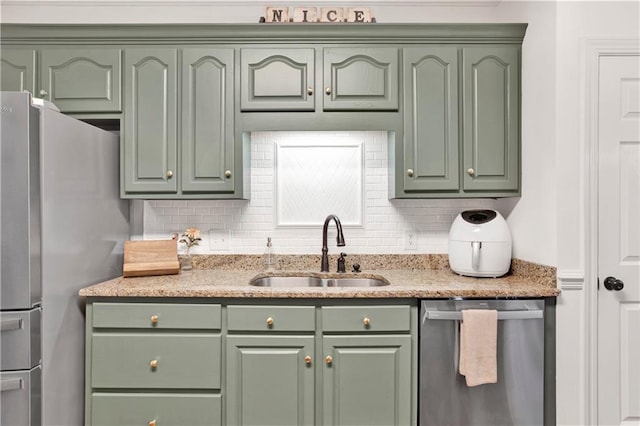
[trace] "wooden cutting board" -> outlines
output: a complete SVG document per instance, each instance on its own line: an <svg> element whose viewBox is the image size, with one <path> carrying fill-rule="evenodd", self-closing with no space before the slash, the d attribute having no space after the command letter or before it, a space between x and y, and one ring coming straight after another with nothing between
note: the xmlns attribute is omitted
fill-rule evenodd
<svg viewBox="0 0 640 426"><path fill-rule="evenodd" d="M178 274L180 268L177 253L177 242L174 240L149 240L147 241L125 241L124 246L124 254L123 277L129 277Z"/></svg>

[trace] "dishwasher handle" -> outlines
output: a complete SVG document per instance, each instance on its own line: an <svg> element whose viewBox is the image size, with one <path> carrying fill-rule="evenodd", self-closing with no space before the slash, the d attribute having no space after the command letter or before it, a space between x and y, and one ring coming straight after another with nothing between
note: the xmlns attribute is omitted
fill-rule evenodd
<svg viewBox="0 0 640 426"><path fill-rule="evenodd" d="M521 310L517 311L497 311L497 319L500 320L525 319L539 319L543 318L543 310ZM462 311L431 311L427 310L424 314L424 319L435 320L462 320Z"/></svg>

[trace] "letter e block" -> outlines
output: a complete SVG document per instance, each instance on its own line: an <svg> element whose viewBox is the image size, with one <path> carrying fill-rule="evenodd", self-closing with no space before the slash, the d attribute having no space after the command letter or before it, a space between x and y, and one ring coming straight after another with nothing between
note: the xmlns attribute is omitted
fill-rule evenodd
<svg viewBox="0 0 640 426"><path fill-rule="evenodd" d="M371 13L370 8L348 8L347 19L348 22L356 23L360 23L371 22Z"/></svg>

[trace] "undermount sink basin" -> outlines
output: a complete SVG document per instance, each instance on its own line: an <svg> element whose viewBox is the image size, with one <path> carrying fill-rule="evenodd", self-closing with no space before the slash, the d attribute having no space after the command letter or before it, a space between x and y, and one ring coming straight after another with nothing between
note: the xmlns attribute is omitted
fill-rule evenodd
<svg viewBox="0 0 640 426"><path fill-rule="evenodd" d="M381 278L365 278L355 277L333 278L322 278L310 276L274 276L272 277L261 277L253 279L249 284L253 286L266 287L376 287L389 285L389 282Z"/></svg>

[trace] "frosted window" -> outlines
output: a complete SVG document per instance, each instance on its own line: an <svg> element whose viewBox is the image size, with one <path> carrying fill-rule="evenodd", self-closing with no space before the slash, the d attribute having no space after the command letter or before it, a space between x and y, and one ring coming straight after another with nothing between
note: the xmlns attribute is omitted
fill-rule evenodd
<svg viewBox="0 0 640 426"><path fill-rule="evenodd" d="M321 225L328 214L336 214L344 225L363 226L363 141L344 135L332 133L284 133L276 142L276 201L275 206L277 226L285 227L316 226Z"/></svg>

